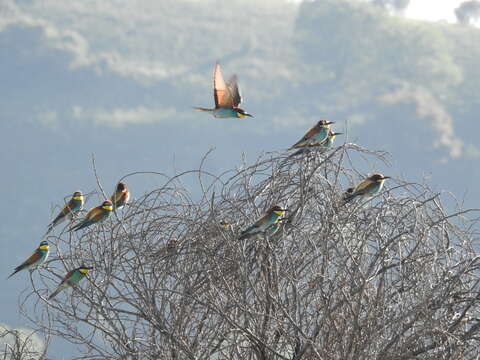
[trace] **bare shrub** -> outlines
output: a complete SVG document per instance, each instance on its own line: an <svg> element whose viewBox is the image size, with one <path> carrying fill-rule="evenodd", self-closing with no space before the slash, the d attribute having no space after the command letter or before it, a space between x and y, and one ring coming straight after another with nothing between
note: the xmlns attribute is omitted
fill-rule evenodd
<svg viewBox="0 0 480 360"><path fill-rule="evenodd" d="M47 238L56 252L33 285L33 292L24 298L25 305L34 306L37 311L24 313L37 326L78 345L83 351L79 359L338 359L472 359L478 355L480 319L478 315L479 287L478 269L480 262L474 248L476 219L470 220L465 216L472 210L447 213L437 193L432 192L426 185L390 180L382 193L371 200L341 206L339 200L344 189L365 176L351 166L352 158L373 162L384 161L384 154L371 152L347 143L325 156L312 153L297 157L274 153L264 155L254 163L217 176L200 169L169 178L162 187L142 196L103 223L76 233L63 233ZM239 241L239 233L274 203L290 209L279 230L272 236L259 236ZM82 264L95 267L76 289L67 289L48 304L46 297L66 271ZM197 178L200 191L194 191L181 184L185 177Z"/></svg>

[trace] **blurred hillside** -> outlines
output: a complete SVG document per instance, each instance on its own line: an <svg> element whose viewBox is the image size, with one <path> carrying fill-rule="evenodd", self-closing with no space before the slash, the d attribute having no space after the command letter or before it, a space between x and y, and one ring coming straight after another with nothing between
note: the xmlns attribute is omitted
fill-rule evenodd
<svg viewBox="0 0 480 360"><path fill-rule="evenodd" d="M347 140L369 148L391 152L392 167L376 169L377 164L357 163L365 172L382 171L389 175L420 182L425 176L433 187L453 192L466 206L475 207L480 198L478 187L480 150L475 134L480 130L475 117L479 107L479 30L466 26L414 21L390 15L378 7L352 1L323 0L297 4L273 0L197 1L190 0L144 1L140 4L90 0L76 3L32 0L19 2L5 1L0 6L0 48L1 79L0 127L3 200L0 213L4 221L0 231L4 243L0 260L5 275L39 243L56 205L76 188L87 192L97 189L90 156L95 153L97 168L106 192L110 192L118 178L132 171L148 170L172 173L197 167L203 155L213 146L217 150L207 159L206 169L217 173L240 165L242 152L251 160L263 152L284 150L321 117L336 121L335 130L349 133ZM216 60L221 62L225 77L237 72L244 97L244 108L255 116L254 120L216 119L192 110L191 105L208 106L212 104L211 73ZM25 273L7 282L1 298L5 311L1 321L16 327L17 293L27 286ZM134 197L162 183L162 177L136 176L128 180ZM90 197L86 208L95 207L99 197Z"/></svg>

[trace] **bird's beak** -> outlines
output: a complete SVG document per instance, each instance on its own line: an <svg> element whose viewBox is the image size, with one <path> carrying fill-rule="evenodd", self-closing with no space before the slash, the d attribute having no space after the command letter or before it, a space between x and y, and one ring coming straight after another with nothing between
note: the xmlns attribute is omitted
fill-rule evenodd
<svg viewBox="0 0 480 360"><path fill-rule="evenodd" d="M384 179L392 178L390 176L383 176L383 180Z"/></svg>
<svg viewBox="0 0 480 360"><path fill-rule="evenodd" d="M336 123L332 121L327 121L327 123L328 125Z"/></svg>
<svg viewBox="0 0 480 360"><path fill-rule="evenodd" d="M332 134L336 136L342 134L344 133L340 133L335 132Z"/></svg>
<svg viewBox="0 0 480 360"><path fill-rule="evenodd" d="M254 117L254 116L248 113L243 114L248 117Z"/></svg>

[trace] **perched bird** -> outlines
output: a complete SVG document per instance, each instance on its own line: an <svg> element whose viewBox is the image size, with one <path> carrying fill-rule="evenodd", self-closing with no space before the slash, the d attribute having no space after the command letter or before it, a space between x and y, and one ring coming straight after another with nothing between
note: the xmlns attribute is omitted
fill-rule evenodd
<svg viewBox="0 0 480 360"><path fill-rule="evenodd" d="M221 71L220 65L217 63L214 68L213 79L214 90L215 108L212 109L200 107L194 107L195 110L206 112L211 112L215 118L228 118L232 117L237 118L254 117L238 107L242 100L237 83L237 76L233 75L226 84Z"/></svg>
<svg viewBox="0 0 480 360"><path fill-rule="evenodd" d="M265 235L270 236L272 236L278 232L285 223L286 218L280 218L278 221L266 229L265 234Z"/></svg>
<svg viewBox="0 0 480 360"><path fill-rule="evenodd" d="M110 200L106 200L101 204L103 205L90 209L84 219L79 223L71 228L69 231L77 231L93 224L98 223L103 221L109 217L113 209L113 205Z"/></svg>
<svg viewBox="0 0 480 360"><path fill-rule="evenodd" d="M82 280L93 267L80 266L80 267L70 271L64 276L61 282L54 291L49 295L48 300L50 300L55 297L59 293L66 288L76 286L80 280Z"/></svg>
<svg viewBox="0 0 480 360"><path fill-rule="evenodd" d="M333 146L333 143L337 135L344 134L342 133L333 132L330 128L327 138L324 141L317 145L308 145L302 148L301 148L291 156L295 156L303 153L310 150L316 150L322 153L324 152Z"/></svg>
<svg viewBox="0 0 480 360"><path fill-rule="evenodd" d="M296 148L300 148L308 146L320 146L323 142L327 140L330 129L330 125L334 123L330 121L324 120L320 120L317 124L308 131L299 141L289 148L289 150Z"/></svg>
<svg viewBox="0 0 480 360"><path fill-rule="evenodd" d="M241 233L239 238L240 240L259 233L268 232L271 227L277 225L281 218L287 210L280 207L276 205L271 207L264 216L263 216L252 225L245 230ZM273 231L274 233L278 228Z"/></svg>
<svg viewBox="0 0 480 360"><path fill-rule="evenodd" d="M342 199L345 204L345 200L350 197L354 190L354 187L350 187L349 189L348 187L342 196Z"/></svg>
<svg viewBox="0 0 480 360"><path fill-rule="evenodd" d="M218 223L223 229L228 230L232 229L232 224L229 222L225 220L223 220Z"/></svg>
<svg viewBox="0 0 480 360"><path fill-rule="evenodd" d="M343 196L344 203L347 203L358 197L370 197L375 195L379 193L383 187L384 181L390 177L379 173L375 173L364 180L359 184L353 188L349 188Z"/></svg>
<svg viewBox="0 0 480 360"><path fill-rule="evenodd" d="M49 246L47 241L42 241L39 246L31 255L31 256L20 265L15 268L13 273L7 278L9 278L18 272L25 269L31 269L38 266L46 260L49 254Z"/></svg>
<svg viewBox="0 0 480 360"><path fill-rule="evenodd" d="M119 209L121 208L129 201L130 197L130 193L125 182L119 182L117 185L116 190L112 196L111 195L111 200L113 204L113 208L115 209Z"/></svg>
<svg viewBox="0 0 480 360"><path fill-rule="evenodd" d="M79 191L75 191L72 197L57 216L49 225L46 234L47 234L57 225L67 218L67 217L71 219L75 215L81 210L83 209L84 201L84 197L81 191L77 190Z"/></svg>

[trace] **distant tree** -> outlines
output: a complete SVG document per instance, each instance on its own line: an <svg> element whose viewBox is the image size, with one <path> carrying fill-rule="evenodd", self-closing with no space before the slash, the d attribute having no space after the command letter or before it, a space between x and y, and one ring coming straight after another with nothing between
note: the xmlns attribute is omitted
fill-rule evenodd
<svg viewBox="0 0 480 360"><path fill-rule="evenodd" d="M395 17L385 15L369 6L361 6L359 2L326 0L312 2L304 1L300 6L296 30L296 50L304 65L300 76L304 75L304 81L311 86L302 101L314 103L322 100L322 106L330 111L345 111L349 113L358 109L368 107L378 97L406 83L427 88L434 96L444 98L457 85L463 80L461 67L455 62L451 49L451 44L441 27L437 27L424 23L400 21ZM315 95L322 93L321 100ZM312 98L306 98L310 92Z"/></svg>
<svg viewBox="0 0 480 360"><path fill-rule="evenodd" d="M474 0L469 0L461 3L459 7L455 9L455 14L458 22L465 25L468 25L475 21L477 21L480 17L480 1Z"/></svg>
<svg viewBox="0 0 480 360"><path fill-rule="evenodd" d="M479 352L480 261L473 246L475 221L467 219L468 209L450 213L442 206L439 193L433 192L425 185L393 180L382 193L372 200L342 205L340 199L344 189L365 176L349 166L351 162L383 160L383 156L347 143L326 156L311 154L294 157L284 153L269 155L218 177L200 169L166 179L165 185L143 196L104 223L81 232L48 236L53 249L58 249L46 269L34 274L33 291L22 300L37 310L24 313L36 326L74 343L82 352L77 359L449 359L473 359ZM285 205L290 210L276 233L238 240L239 233L273 204ZM46 298L64 272L83 263L95 267L76 289L67 289L48 303ZM181 184L187 176L196 176L201 192L196 195Z"/></svg>

